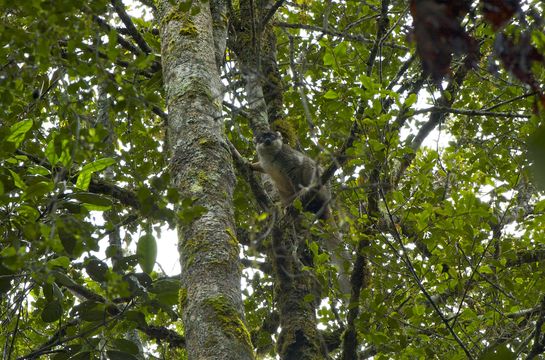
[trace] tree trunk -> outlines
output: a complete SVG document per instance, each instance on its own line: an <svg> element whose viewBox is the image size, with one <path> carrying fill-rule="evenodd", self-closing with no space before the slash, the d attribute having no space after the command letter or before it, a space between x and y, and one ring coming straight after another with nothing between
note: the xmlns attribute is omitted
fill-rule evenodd
<svg viewBox="0 0 545 360"><path fill-rule="evenodd" d="M280 331L277 342L277 353L281 359L297 359L302 360L324 358L326 352L320 335L317 329L316 309L318 304L319 292L316 281L311 273L303 270L302 255L305 251L307 231L301 224L295 211L290 213L275 225L272 234L272 243L267 255L269 263L273 265L275 288L274 300L279 312ZM263 22L275 1L263 1L259 7L252 1L244 0L239 2L239 8L233 11L230 28L233 32L229 46L234 50L245 84L247 107L250 113L249 126L255 134L269 129L272 122L282 119L282 83L276 60L276 39L271 26L264 26ZM271 195L275 199L274 186L269 186L273 190ZM263 182L269 182L267 174Z"/></svg>
<svg viewBox="0 0 545 360"><path fill-rule="evenodd" d="M211 12L221 8L216 1L212 11L209 2L193 2L192 9L185 11L162 0L158 6L161 28L163 75L169 116L168 121L169 149L171 156L170 169L173 183L186 201L180 206L179 243L182 271L182 288L180 295L188 359L253 359L253 349L244 321L242 307L238 243L235 235L232 196L235 181L230 153L225 140L221 111L223 93L217 63L226 39L214 39L214 36L225 36L225 31L217 31L222 27L213 24L213 18L221 20L221 16L213 16Z"/></svg>

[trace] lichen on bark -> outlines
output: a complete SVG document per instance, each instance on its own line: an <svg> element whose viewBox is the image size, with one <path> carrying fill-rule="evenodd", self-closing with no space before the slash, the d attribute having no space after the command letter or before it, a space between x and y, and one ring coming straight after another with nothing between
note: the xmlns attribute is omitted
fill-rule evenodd
<svg viewBox="0 0 545 360"><path fill-rule="evenodd" d="M225 35L212 20L223 16L212 12L221 10L222 0L214 1L214 6L209 2L193 2L191 11L184 11L167 0L158 1L161 28L163 77L168 109L168 149L171 159L169 168L173 185L177 188L183 199L191 199L187 204L180 204L178 230L182 285L179 297L182 313L188 359L217 359L248 360L254 357L250 340L245 329L240 286L241 271L238 260L238 243L229 229L234 229L233 194L235 181L231 157L226 141L221 112L223 88L220 78L217 53L222 52L221 44L225 44ZM192 214L192 209L196 209L196 214Z"/></svg>

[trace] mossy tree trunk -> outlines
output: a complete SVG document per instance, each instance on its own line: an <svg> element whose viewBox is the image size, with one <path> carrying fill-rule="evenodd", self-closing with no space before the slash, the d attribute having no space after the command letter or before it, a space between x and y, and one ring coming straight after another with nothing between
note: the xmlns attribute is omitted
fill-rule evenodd
<svg viewBox="0 0 545 360"><path fill-rule="evenodd" d="M232 196L235 181L230 153L226 144L223 121L221 116L222 88L217 62L222 59L225 43L225 25L226 18L221 13L222 1L206 2L193 2L192 9L187 10L163 0L158 6L161 29L163 76L168 108L168 150L171 156L170 170L173 184L180 192L182 199L191 199L191 211L187 211L187 206L180 206L179 245L182 270L182 289L180 295L188 359L253 359L253 352L249 335L244 322L241 296L238 245L235 235Z"/></svg>
<svg viewBox="0 0 545 360"><path fill-rule="evenodd" d="M290 211L284 219L276 223L272 232L272 241L267 253L268 260L272 264L275 287L274 302L279 314L280 333L277 342L277 352L281 359L297 359L301 360L325 358L325 350L320 334L317 329L316 311L318 303L312 300L320 296L317 281L311 273L305 270L301 257L305 250L306 242L305 238L309 235L308 229L301 225L296 211ZM232 9L231 20L231 34L229 46L234 51L244 79L247 105L250 115L250 127L255 134L272 128L285 131L288 126L288 142L293 135L293 127L283 120L283 88L276 57L276 39L270 21L275 1L256 2L247 0L241 0L238 8ZM274 191L273 186L267 187ZM264 181L268 182L266 174Z"/></svg>

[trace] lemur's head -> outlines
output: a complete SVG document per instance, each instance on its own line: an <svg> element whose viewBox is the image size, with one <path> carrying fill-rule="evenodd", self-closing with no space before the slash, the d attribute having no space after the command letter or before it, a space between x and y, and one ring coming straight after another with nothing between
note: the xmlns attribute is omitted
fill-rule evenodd
<svg viewBox="0 0 545 360"><path fill-rule="evenodd" d="M282 147L282 135L278 132L267 131L258 134L255 138L255 142L258 153L269 152L275 152L279 151Z"/></svg>

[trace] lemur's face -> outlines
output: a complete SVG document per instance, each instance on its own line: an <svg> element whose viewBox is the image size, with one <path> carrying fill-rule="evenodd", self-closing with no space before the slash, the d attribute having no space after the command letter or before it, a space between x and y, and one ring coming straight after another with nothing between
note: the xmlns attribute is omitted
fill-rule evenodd
<svg viewBox="0 0 545 360"><path fill-rule="evenodd" d="M255 139L256 147L258 151L269 151L274 150L279 151L282 147L282 138L279 132L266 131L268 132L263 132L257 135Z"/></svg>

